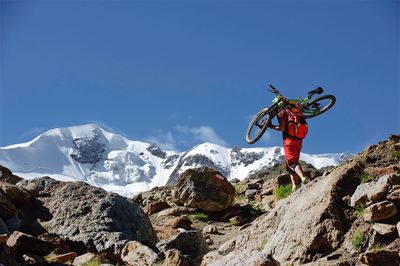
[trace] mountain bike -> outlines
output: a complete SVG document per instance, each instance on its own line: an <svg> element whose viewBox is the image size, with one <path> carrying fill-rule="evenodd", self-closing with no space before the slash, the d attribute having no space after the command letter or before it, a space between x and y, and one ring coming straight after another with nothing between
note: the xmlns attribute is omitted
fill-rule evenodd
<svg viewBox="0 0 400 266"><path fill-rule="evenodd" d="M314 99L312 97L323 93L323 88L319 87L307 93L309 95L303 99L288 99L284 96L275 88L270 84L270 89L269 90L277 96L272 100L273 106L262 108L252 119L246 131L245 139L247 143L252 144L259 140L265 132L271 125L273 118L283 109L292 107L300 109L306 119L315 117L329 110L336 102L336 97L332 95L324 95Z"/></svg>

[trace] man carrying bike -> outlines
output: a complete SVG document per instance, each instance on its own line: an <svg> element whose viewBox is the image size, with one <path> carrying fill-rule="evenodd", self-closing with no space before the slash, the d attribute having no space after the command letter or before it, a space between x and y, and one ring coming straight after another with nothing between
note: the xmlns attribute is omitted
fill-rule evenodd
<svg viewBox="0 0 400 266"><path fill-rule="evenodd" d="M284 153L286 159L285 164L286 168L290 174L291 178L292 186L292 191L296 190L298 184L307 182L307 178L305 177L300 164L299 163L300 154L302 146L302 141L305 136L306 132L301 135L296 136L297 134L291 130L292 124L297 123L301 123L292 121L296 119L303 119L305 124L305 119L299 108L291 107L280 111L277 116L279 125L270 125L270 128L282 132Z"/></svg>
<svg viewBox="0 0 400 266"><path fill-rule="evenodd" d="M295 190L300 181L307 182L307 178L305 178L301 167L298 163L302 146L302 139L306 136L308 129L306 119L316 117L330 109L336 103L336 97L332 95L324 95L312 100L314 95L323 94L323 89L319 87L309 92L307 97L298 100L288 99L281 94L277 89L270 85L270 91L276 95L272 102L272 106L263 108L254 116L247 128L245 137L247 143L252 144L259 140L269 127L282 132L284 151L286 159L286 168L291 175L292 189ZM279 125L276 126L271 124L273 117L278 117Z"/></svg>

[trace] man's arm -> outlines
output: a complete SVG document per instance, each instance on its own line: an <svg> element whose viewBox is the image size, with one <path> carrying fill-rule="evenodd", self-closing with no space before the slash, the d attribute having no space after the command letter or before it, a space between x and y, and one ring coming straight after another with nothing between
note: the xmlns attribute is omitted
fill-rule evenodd
<svg viewBox="0 0 400 266"><path fill-rule="evenodd" d="M271 128L275 130L283 132L285 128L285 119L282 118L282 113L279 113L277 116L279 124L280 125L270 125L270 129Z"/></svg>

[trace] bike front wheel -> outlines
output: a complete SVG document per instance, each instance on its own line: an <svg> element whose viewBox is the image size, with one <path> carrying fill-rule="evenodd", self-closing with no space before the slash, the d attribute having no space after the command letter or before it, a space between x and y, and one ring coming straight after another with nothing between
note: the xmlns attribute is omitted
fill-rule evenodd
<svg viewBox="0 0 400 266"><path fill-rule="evenodd" d="M248 127L246 131L245 139L248 144L252 144L258 141L262 136L268 128L271 123L273 116L270 115L269 110L268 108L264 108L254 116Z"/></svg>
<svg viewBox="0 0 400 266"><path fill-rule="evenodd" d="M336 101L336 97L332 95L324 95L313 100L306 105L302 111L303 111L304 116L306 119L315 117L327 111L334 105Z"/></svg>

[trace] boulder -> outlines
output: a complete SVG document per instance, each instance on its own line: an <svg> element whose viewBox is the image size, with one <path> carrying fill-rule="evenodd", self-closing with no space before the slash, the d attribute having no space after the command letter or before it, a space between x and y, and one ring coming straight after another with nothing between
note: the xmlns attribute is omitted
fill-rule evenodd
<svg viewBox="0 0 400 266"><path fill-rule="evenodd" d="M22 180L24 180L20 177L12 174L12 173L9 169L1 165L0 166L0 182L6 182L11 184L15 184Z"/></svg>
<svg viewBox="0 0 400 266"><path fill-rule="evenodd" d="M399 237L400 235L400 223L399 221L396 225L396 227Z"/></svg>
<svg viewBox="0 0 400 266"><path fill-rule="evenodd" d="M276 207L254 221L238 235L220 246L218 250L221 255L226 255L233 252L249 249L257 250L263 242L267 241L263 248L261 253L270 254L278 261L283 264L303 264L309 262L315 257L324 257L340 247L343 237L349 229L351 218L346 215L342 198L347 195L352 195L359 183L357 176L363 169L363 165L356 161L339 166L327 176L319 178L313 182L301 187L289 197L276 202Z"/></svg>
<svg viewBox="0 0 400 266"><path fill-rule="evenodd" d="M369 251L363 254L360 254L359 258L360 262L364 263L364 264L373 266L390 265L398 265L400 264L398 252L394 251L382 250L377 250L375 251Z"/></svg>
<svg viewBox="0 0 400 266"><path fill-rule="evenodd" d="M378 233L378 234L382 236L386 236L390 235L394 233L396 229L396 226L394 225L389 224L375 223L372 228L374 228L372 229Z"/></svg>
<svg viewBox="0 0 400 266"><path fill-rule="evenodd" d="M202 209L208 211L214 211L216 212L226 210L233 202L235 193L235 189L231 183L219 172L207 167L203 167L195 169L189 169L181 174L172 192L172 195L176 204L189 207Z"/></svg>
<svg viewBox="0 0 400 266"><path fill-rule="evenodd" d="M137 265L150 266L152 261L156 258L157 255L153 250L137 241L129 241L123 248L121 253L121 257L122 261L128 265L136 266Z"/></svg>
<svg viewBox="0 0 400 266"><path fill-rule="evenodd" d="M149 216L153 214L161 211L165 209L170 208L170 206L167 202L163 201L156 201L151 203L150 203L146 205L143 209L144 212Z"/></svg>
<svg viewBox="0 0 400 266"><path fill-rule="evenodd" d="M121 251L126 242L133 240L137 240L151 245L155 245L158 239L149 219L144 213L138 205L119 195L114 193L110 193L100 188L93 187L83 182L67 182L57 181L48 177L26 181L21 181L19 185L23 187L33 182L40 190L38 198L30 204L24 205L23 211L25 215L31 215L31 221L27 224L33 224L37 223L48 232L57 234L61 237L77 242L83 242L90 250L97 251L101 251L111 249L115 252Z"/></svg>
<svg viewBox="0 0 400 266"><path fill-rule="evenodd" d="M12 234L11 234L6 243L7 246L21 253L31 253L41 255L46 255L50 253L54 248L52 244L45 241L39 239L35 237L21 232L16 231Z"/></svg>
<svg viewBox="0 0 400 266"><path fill-rule="evenodd" d="M204 255L208 252L208 245L204 239L200 231L192 230L181 232L174 236L170 238L165 240L161 240L157 245L157 247L160 251L165 252L171 249L176 249L180 251L182 255L187 256L191 265L200 265L201 260Z"/></svg>
<svg viewBox="0 0 400 266"><path fill-rule="evenodd" d="M381 201L383 202L376 203L372 205L365 209L363 217L365 222L376 222L385 220L390 218L397 214L397 210L396 206L392 203L388 201Z"/></svg>
<svg viewBox="0 0 400 266"><path fill-rule="evenodd" d="M0 190L11 203L15 205L20 205L28 203L31 199L31 194L26 190L15 185L3 182L0 182Z"/></svg>

